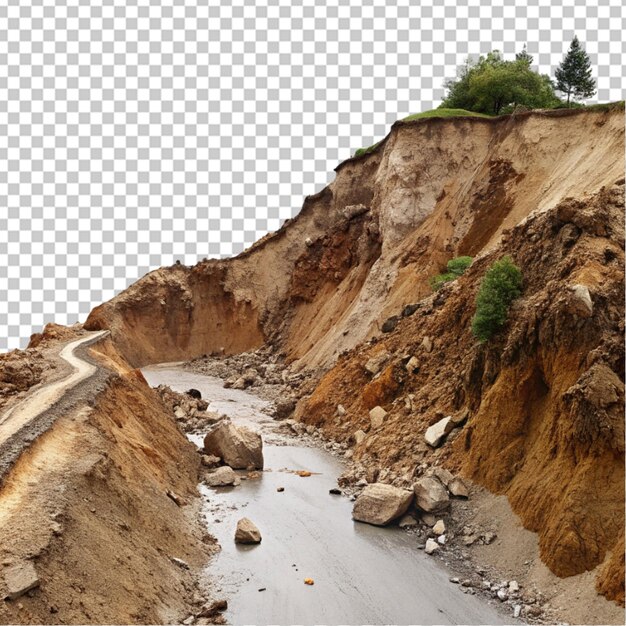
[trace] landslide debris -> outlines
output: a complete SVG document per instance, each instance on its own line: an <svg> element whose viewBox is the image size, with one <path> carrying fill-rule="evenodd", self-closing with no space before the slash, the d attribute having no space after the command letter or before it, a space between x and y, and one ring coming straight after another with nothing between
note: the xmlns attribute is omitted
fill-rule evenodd
<svg viewBox="0 0 626 626"><path fill-rule="evenodd" d="M542 560L559 576L570 576L598 567L612 550L618 550L605 567L597 586L618 602L624 582L618 547L624 528L624 301L624 255L623 250L624 180L582 200L566 199L553 209L537 213L503 235L501 244L475 261L463 276L418 305L410 316L403 318L394 332L376 338L340 358L336 366L323 377L312 396L295 413L306 424L312 424L337 441L350 442L356 429L363 433L354 447L353 458L372 470L389 469L388 482L401 486L401 476L417 473L423 461L447 463L496 493L505 493L526 527L538 533ZM524 293L511 307L507 327L484 346L471 336L472 302L487 266L507 253L524 271ZM442 447L431 449L428 430L449 415L455 424ZM371 427L370 412L373 405L382 406L388 413L378 428ZM373 377L367 365L377 355L386 354L384 368ZM338 404L346 410L341 419L335 414ZM414 357L420 365L404 367ZM426 351L425 339L434 346ZM588 299L594 308L590 316Z"/></svg>

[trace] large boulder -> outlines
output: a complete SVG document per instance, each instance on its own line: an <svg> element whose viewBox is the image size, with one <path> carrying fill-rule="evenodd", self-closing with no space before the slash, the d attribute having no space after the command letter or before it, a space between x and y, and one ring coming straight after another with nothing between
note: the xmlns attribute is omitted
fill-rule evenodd
<svg viewBox="0 0 626 626"><path fill-rule="evenodd" d="M233 469L263 469L264 463L262 449L262 440L259 434L245 427L237 427L229 421L222 421L206 434L204 441L205 454L218 456Z"/></svg>
<svg viewBox="0 0 626 626"><path fill-rule="evenodd" d="M423 477L415 483L413 487L416 498L416 503L419 508L424 511L430 513L440 512L449 507L449 497L445 488L437 478L433 477Z"/></svg>
<svg viewBox="0 0 626 626"><path fill-rule="evenodd" d="M358 497L354 504L352 516L354 520L380 526L386 525L395 519L403 515L408 509L413 499L413 494L409 491L381 483L374 483L366 487Z"/></svg>
<svg viewBox="0 0 626 626"><path fill-rule="evenodd" d="M260 543L262 538L259 530L253 522L247 518L243 518L238 521L235 536L235 542L242 544L256 544Z"/></svg>

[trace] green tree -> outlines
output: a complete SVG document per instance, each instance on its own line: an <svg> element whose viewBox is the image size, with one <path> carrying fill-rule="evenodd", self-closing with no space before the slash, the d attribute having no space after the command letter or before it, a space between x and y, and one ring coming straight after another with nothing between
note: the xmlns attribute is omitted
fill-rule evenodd
<svg viewBox="0 0 626 626"><path fill-rule="evenodd" d="M529 69L533 62L533 57L527 52L526 43L521 52L516 54L516 61L522 61L526 64Z"/></svg>
<svg viewBox="0 0 626 626"><path fill-rule="evenodd" d="M550 108L558 103L549 77L538 74L530 69L529 61L530 55L521 56L514 61L506 61L496 49L473 63L469 58L458 72L456 80L450 80L445 83L449 93L440 107L447 108L460 108L476 112L498 115L520 105L530 108Z"/></svg>
<svg viewBox="0 0 626 626"><path fill-rule="evenodd" d="M476 310L472 323L472 333L482 342L488 341L492 335L503 327L507 320L509 307L512 301L520 295L522 286L522 275L520 270L512 261L510 257L506 256L491 265L482 281L476 300Z"/></svg>
<svg viewBox="0 0 626 626"><path fill-rule="evenodd" d="M447 272L434 276L430 280L430 285L433 290L437 291L447 283L456 280L459 276L463 275L466 270L472 263L472 257L466 256L462 256L451 259L447 263Z"/></svg>
<svg viewBox="0 0 626 626"><path fill-rule="evenodd" d="M563 60L555 71L556 83L556 89L567 95L567 103L568 107L570 103L570 98L579 99L592 97L596 93L595 89L596 85L591 73L591 62L587 54L576 36L575 36L570 45L570 47Z"/></svg>

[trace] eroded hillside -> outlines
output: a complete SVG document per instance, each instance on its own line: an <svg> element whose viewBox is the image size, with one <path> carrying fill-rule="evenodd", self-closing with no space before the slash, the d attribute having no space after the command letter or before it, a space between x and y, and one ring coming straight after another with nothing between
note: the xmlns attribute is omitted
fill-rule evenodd
<svg viewBox="0 0 626 626"><path fill-rule="evenodd" d="M270 343L292 360L300 359L303 367L328 367L341 352L376 334L384 319L431 292L427 281L453 256L480 253L533 211L549 209L564 199L593 193L623 177L623 111L558 111L492 119L470 118L429 119L396 123L376 152L340 164L335 181L316 195L307 197L299 216L234 259L205 261L193 267L175 266L154 271L109 302L93 310L86 323L88 329L109 328L119 348L133 365L193 358L206 353L234 353Z"/></svg>
<svg viewBox="0 0 626 626"><path fill-rule="evenodd" d="M497 493L505 494L526 527L538 533L542 559L560 577L598 568L597 589L623 604L624 452L624 281L624 108L536 113L487 120L475 118L431 119L396 124L376 151L340 164L334 183L306 200L299 216L236 258L158 269L91 313L84 327L111 330L114 344L134 366L249 350L266 345L300 368L323 374L311 396L300 399L295 416L354 447L354 457L374 480L382 468L391 483L417 471L422 460L450 465ZM469 331L476 292L490 262L508 253L523 271L524 291L512 307L507 327L486 345L478 344ZM464 276L433 295L428 280L459 254L476 257ZM432 450L423 442L426 427L451 414L459 424L445 446ZM380 404L388 413L381 424L373 427L367 411ZM379 365L364 369L373 358Z"/></svg>

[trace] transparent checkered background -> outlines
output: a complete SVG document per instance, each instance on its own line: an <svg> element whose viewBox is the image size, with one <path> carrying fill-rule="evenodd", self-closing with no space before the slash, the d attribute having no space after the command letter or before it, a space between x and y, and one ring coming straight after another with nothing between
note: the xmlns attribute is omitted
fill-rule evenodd
<svg viewBox="0 0 626 626"><path fill-rule="evenodd" d="M597 102L622 99L625 18L620 0L577 1L459 0L452 1L310 0L159 1L141 0L0 0L0 350L26 345L29 335L51 320L66 324L84 319L92 307L113 296L149 270L178 260L191 265L202 258L234 255L299 211L304 196L318 191L333 178L333 168L356 149L382 138L396 119L438 105L444 94L442 83L467 56L499 49L509 58L526 43L538 70L552 75L575 33L586 44L598 83Z"/></svg>

